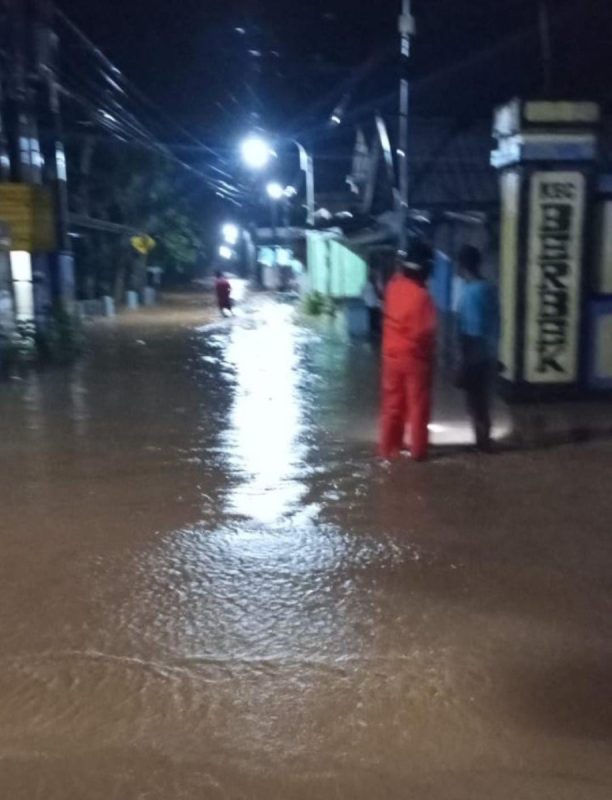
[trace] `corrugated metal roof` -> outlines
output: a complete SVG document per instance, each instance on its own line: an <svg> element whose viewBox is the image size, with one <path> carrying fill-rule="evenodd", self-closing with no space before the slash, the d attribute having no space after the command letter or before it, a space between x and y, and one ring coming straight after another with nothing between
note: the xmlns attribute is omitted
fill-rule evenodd
<svg viewBox="0 0 612 800"><path fill-rule="evenodd" d="M467 210L498 206L498 188L496 171L489 165L490 154L494 144L490 131L490 123L483 122L467 127L451 120L414 118L410 123L408 157L410 176L410 207L422 209ZM379 212L390 207L392 200L391 189L382 162L379 167L374 210Z"/></svg>

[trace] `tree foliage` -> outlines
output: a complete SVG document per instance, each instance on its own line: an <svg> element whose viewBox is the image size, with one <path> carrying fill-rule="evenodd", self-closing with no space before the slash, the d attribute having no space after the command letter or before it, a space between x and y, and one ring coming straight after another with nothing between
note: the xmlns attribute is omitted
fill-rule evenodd
<svg viewBox="0 0 612 800"><path fill-rule="evenodd" d="M198 189L185 171L166 156L140 149L85 142L79 154L75 153L71 163L81 165L79 170L71 170L70 180L72 209L81 216L125 226L122 234L82 229L77 248L77 262L79 290L84 297L91 297L102 294L113 294L120 300L126 288L140 289L146 278L146 260L132 249L129 241L132 234L149 234L157 244L147 262L163 268L166 282L186 281L193 277L201 256L202 247L198 209L192 201Z"/></svg>

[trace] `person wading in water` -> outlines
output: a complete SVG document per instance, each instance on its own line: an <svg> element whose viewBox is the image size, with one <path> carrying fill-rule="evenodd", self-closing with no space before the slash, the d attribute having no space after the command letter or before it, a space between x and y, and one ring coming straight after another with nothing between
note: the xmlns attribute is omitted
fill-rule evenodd
<svg viewBox="0 0 612 800"><path fill-rule="evenodd" d="M426 286L431 269L433 254L430 246L420 240L414 240L405 258L398 257L398 271L388 284L385 295L383 325L383 348L381 423L379 455L387 460L398 457L404 445L405 430L409 427L412 460L422 461L427 458L429 441L428 432L431 404L431 390L434 368L436 328L436 315L434 305Z"/></svg>
<svg viewBox="0 0 612 800"><path fill-rule="evenodd" d="M224 317L226 312L233 313L232 307L231 290L231 286L229 281L220 270L215 273L216 278L215 283L215 290L218 307Z"/></svg>

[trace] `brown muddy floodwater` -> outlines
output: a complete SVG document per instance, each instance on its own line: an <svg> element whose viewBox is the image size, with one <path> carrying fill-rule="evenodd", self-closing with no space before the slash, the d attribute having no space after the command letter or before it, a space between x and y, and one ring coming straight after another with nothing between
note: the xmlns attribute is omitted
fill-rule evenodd
<svg viewBox="0 0 612 800"><path fill-rule="evenodd" d="M609 800L612 796L612 447L605 443L484 457L448 451L424 466L402 462L387 470L371 458L375 433L376 355L366 344L347 345L335 332L301 323L292 307L263 298L243 307L235 320L208 323L199 302L128 316L92 329L90 354L73 369L49 371L0 386L0 549L0 798L8 800L271 800L404 800ZM435 431L461 437L466 425L447 397L436 416Z"/></svg>

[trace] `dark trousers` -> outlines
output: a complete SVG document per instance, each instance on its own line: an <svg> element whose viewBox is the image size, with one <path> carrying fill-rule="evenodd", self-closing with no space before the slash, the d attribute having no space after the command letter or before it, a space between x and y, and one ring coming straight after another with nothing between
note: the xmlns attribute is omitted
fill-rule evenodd
<svg viewBox="0 0 612 800"><path fill-rule="evenodd" d="M487 361L465 366L463 382L466 396L467 408L474 430L477 447L482 450L489 449L491 442L491 368Z"/></svg>
<svg viewBox="0 0 612 800"><path fill-rule="evenodd" d="M491 441L491 387L493 370L489 359L486 354L486 342L480 337L465 336L461 337L462 364L461 373L461 385L466 395L467 408L474 430L477 447L482 450L489 449Z"/></svg>
<svg viewBox="0 0 612 800"><path fill-rule="evenodd" d="M370 334L377 338L381 336L382 330L382 312L380 308L368 307Z"/></svg>

